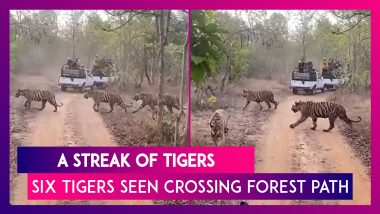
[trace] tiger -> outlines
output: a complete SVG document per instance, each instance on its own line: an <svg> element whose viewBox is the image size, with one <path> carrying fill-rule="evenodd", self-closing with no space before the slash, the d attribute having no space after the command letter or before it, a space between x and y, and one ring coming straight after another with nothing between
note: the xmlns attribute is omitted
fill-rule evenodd
<svg viewBox="0 0 380 214"><path fill-rule="evenodd" d="M198 93L199 89L200 90L202 94L203 91L207 96L213 95L211 96L216 96L215 93L215 92L218 88L218 86L215 86L214 88L209 84L201 84L203 85L198 85L195 90L195 91L193 92Z"/></svg>
<svg viewBox="0 0 380 214"><path fill-rule="evenodd" d="M195 102L196 108L200 110L202 113L203 110L206 106L206 101L205 103L204 99L199 99L201 100L196 100Z"/></svg>
<svg viewBox="0 0 380 214"><path fill-rule="evenodd" d="M139 111L148 105L152 111L153 112L157 112L156 106L158 106L158 100L157 96L154 95L149 93L137 93L133 98L135 101L142 100L142 102L139 108L132 112L135 113ZM172 115L173 111L173 108L177 109L178 111L180 108L179 98L169 94L164 94L162 104L166 106L168 110Z"/></svg>
<svg viewBox="0 0 380 214"><path fill-rule="evenodd" d="M172 109L174 108L179 111L180 109L180 103L178 97L168 94L164 94L163 96L164 102L164 104L167 108L168 110L172 115L173 111Z"/></svg>
<svg viewBox="0 0 380 214"><path fill-rule="evenodd" d="M258 103L260 107L260 110L262 110L263 106L259 103L264 101L267 105L269 110L271 107L270 103L274 104L276 109L279 103L279 102L274 100L274 96L272 92L267 90L255 91L247 90L243 90L243 97L247 98L246 99L246 104L243 108L243 110L246 110L247 106L249 105L251 101L254 101Z"/></svg>
<svg viewBox="0 0 380 214"><path fill-rule="evenodd" d="M117 104L122 108L124 109L125 113L127 113L127 108L132 107L133 104L131 102L130 105L126 105L121 97L119 93L114 92L110 91L89 91L91 92L87 92L84 96L85 99L92 97L94 101L93 108L94 111L97 112L99 111L99 107L101 102L109 103L110 107L110 110L106 113L111 113L113 110L114 105Z"/></svg>
<svg viewBox="0 0 380 214"><path fill-rule="evenodd" d="M157 97L152 94L148 93L137 93L133 98L133 100L137 101L140 100L142 101L141 105L139 106L140 107L131 113L135 113L139 111L144 108L144 107L148 105L152 111L152 112L156 111L156 108L154 107L158 106L158 101Z"/></svg>
<svg viewBox="0 0 380 214"><path fill-rule="evenodd" d="M217 109L211 116L210 118L209 125L211 129L211 136L214 144L218 146L218 142L220 138L221 140L224 145L225 141L225 137L228 133L228 116L227 112L223 109Z"/></svg>
<svg viewBox="0 0 380 214"><path fill-rule="evenodd" d="M54 93L50 91L46 90L41 90L23 89L18 89L16 94L15 97L18 98L18 97L23 96L26 98L24 105L26 108L26 109L30 109L31 103L33 101L41 101L42 103L42 107L39 109L40 111L44 109L46 105L47 101L48 102L53 106L55 107L55 110L52 112L57 112L57 107L62 107L63 105L63 103L57 104Z"/></svg>
<svg viewBox="0 0 380 214"><path fill-rule="evenodd" d="M291 109L295 113L299 111L301 112L301 117L298 121L293 124L290 124L290 128L294 128L304 121L309 117L311 117L313 122L313 127L310 129L315 130L317 126L317 118L329 118L329 122L330 124L328 129L324 129L323 132L328 132L334 128L335 121L338 117L345 122L351 126L353 123L357 123L361 121L361 117L358 117L358 120L352 120L348 118L346 112L345 108L341 105L333 102L318 102L308 101L304 102L300 101L294 104Z"/></svg>

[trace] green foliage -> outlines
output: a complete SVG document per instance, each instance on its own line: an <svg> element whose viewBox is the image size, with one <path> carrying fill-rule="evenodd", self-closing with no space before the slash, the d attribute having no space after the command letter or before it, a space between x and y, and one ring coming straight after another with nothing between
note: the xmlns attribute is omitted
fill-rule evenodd
<svg viewBox="0 0 380 214"><path fill-rule="evenodd" d="M20 71L24 72L35 71L43 71L46 66L55 77L68 57L73 57L73 50L75 45L75 56L87 67L91 69L94 63L95 55L106 56L112 60L113 68L107 68L106 74L110 73L115 82L120 85L126 85L136 81L140 81L142 76L145 78L145 71L151 76L157 76L158 60L158 48L159 42L155 20L154 11L66 11L43 10L39 11L13 11L10 18L11 62L11 68L12 72ZM187 37L187 14L180 11L172 11L165 54L165 75L180 76L180 70L183 43Z"/></svg>
<svg viewBox="0 0 380 214"><path fill-rule="evenodd" d="M350 65L350 69L348 71L350 78L348 84L351 90L366 89L370 89L370 16L370 11L351 10L353 11L330 11L337 19L338 23L332 27L331 33L338 39L332 40L336 42L331 47L340 47L339 54L340 52L340 59L345 63Z"/></svg>
<svg viewBox="0 0 380 214"><path fill-rule="evenodd" d="M198 41L202 48L192 50L192 77L195 83L203 81L208 75L228 77L229 80L237 80L246 76L253 76L265 78L271 78L286 82L290 79L292 71L300 59L305 56L305 60L313 62L315 68L320 70L320 63L323 57L330 58L336 58L343 66L343 73L347 73L347 65L349 65L351 77L349 84L353 87L367 87L370 83L369 73L370 67L370 11L347 11L267 11L253 10L251 11L195 11L192 17L192 38L208 32L215 32L215 26L219 26L226 30L227 34L217 34L222 40L226 50L219 58L210 60L202 55L206 53L210 45L210 42ZM197 29L197 25L204 27L211 23L216 25L210 25L207 31L201 31Z"/></svg>
<svg viewBox="0 0 380 214"><path fill-rule="evenodd" d="M241 48L243 49L238 48L234 48L232 52L230 57L231 69L232 74L230 75L233 75L235 79L239 79L245 75L248 71L250 65L250 61L251 51L249 48Z"/></svg>
<svg viewBox="0 0 380 214"><path fill-rule="evenodd" d="M15 40L10 42L10 69L12 73L17 73L15 72L19 71L19 63L18 61L22 52L26 47L26 42L22 40Z"/></svg>
<svg viewBox="0 0 380 214"><path fill-rule="evenodd" d="M366 71L363 71L355 73L351 73L349 76L348 87L354 91L356 91L362 89L370 89L371 82L370 79L370 71L368 70L364 70Z"/></svg>
<svg viewBox="0 0 380 214"><path fill-rule="evenodd" d="M211 106L215 105L216 101L217 103L217 98L215 96L211 95L207 100L208 104L212 105Z"/></svg>
<svg viewBox="0 0 380 214"><path fill-rule="evenodd" d="M99 15L95 13L96 14L92 14L88 17L89 21L84 27L83 36L80 40L86 39L88 42L86 45L81 45L80 49L85 51L87 56L93 58L96 54L101 55L106 55L111 52L115 50L115 45L114 45L117 41L114 34L101 30L102 27L108 24L108 22L101 19Z"/></svg>
<svg viewBox="0 0 380 214"><path fill-rule="evenodd" d="M221 63L222 56L225 54L225 47L221 38L220 34L228 32L220 27L214 22L214 13L211 11L198 11L192 11L191 36L191 78L197 85L203 82L207 76L211 76L215 74L217 68Z"/></svg>
<svg viewBox="0 0 380 214"><path fill-rule="evenodd" d="M288 33L288 24L286 19L283 14L277 13L273 13L269 18L264 20L264 23L263 28L260 33L261 33L262 37L263 44L267 46L267 48L283 47L285 41L285 37Z"/></svg>
<svg viewBox="0 0 380 214"><path fill-rule="evenodd" d="M183 47L179 45L172 43L168 45L165 50L166 51L165 56L166 54L165 60L173 62L166 66L169 74L177 74L177 77L180 73L181 69L182 57Z"/></svg>
<svg viewBox="0 0 380 214"><path fill-rule="evenodd" d="M332 32L336 27L331 23L329 19L322 17L321 19L317 20L316 25L313 36L313 42L310 47L313 50L317 50L316 54L318 54L320 59L324 57L328 58L335 57L339 58L343 60L347 61L348 56L348 52L346 52L346 48L348 44L348 38L343 35L336 35Z"/></svg>

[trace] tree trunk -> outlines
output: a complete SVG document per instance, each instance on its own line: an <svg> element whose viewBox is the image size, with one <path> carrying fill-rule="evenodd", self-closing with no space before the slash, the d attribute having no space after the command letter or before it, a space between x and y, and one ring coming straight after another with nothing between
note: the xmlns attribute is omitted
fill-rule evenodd
<svg viewBox="0 0 380 214"><path fill-rule="evenodd" d="M143 50L144 54L144 60L143 58L144 62L144 72L147 79L149 85L151 85L151 81L148 73L148 60L146 47L144 47L144 52Z"/></svg>
<svg viewBox="0 0 380 214"><path fill-rule="evenodd" d="M306 43L305 45L306 41L305 42L306 38L305 32L303 32L302 37L302 55L303 53L302 57L302 61L305 62L306 58Z"/></svg>
<svg viewBox="0 0 380 214"><path fill-rule="evenodd" d="M159 41L160 32L159 31L159 16L155 16L155 23L157 36L155 37L158 38ZM158 40L157 42L159 42Z"/></svg>
<svg viewBox="0 0 380 214"><path fill-rule="evenodd" d="M73 59L75 60L76 55L75 52L75 27L74 25L72 34L73 48Z"/></svg>
<svg viewBox="0 0 380 214"><path fill-rule="evenodd" d="M187 119L186 121L185 132L182 139L182 145L188 145L189 147L188 142L188 135L190 127L189 120Z"/></svg>
<svg viewBox="0 0 380 214"><path fill-rule="evenodd" d="M118 34L120 44L119 49L119 59L121 66L122 71L124 72L126 69L125 62L123 58L123 50L124 50L125 53L125 49L123 49L123 44L122 40L123 42L121 32L119 29Z"/></svg>
<svg viewBox="0 0 380 214"><path fill-rule="evenodd" d="M136 75L136 79L139 79L137 80L139 81L136 80L136 88L141 88L142 82L143 84L144 76L144 70L139 70L137 74ZM135 55L137 59L138 59L142 58L140 57L140 53L138 49L136 47L134 50L134 55ZM125 47L125 53L127 52ZM135 60L137 61L135 62L139 62L139 60ZM127 55L126 53L125 55Z"/></svg>
<svg viewBox="0 0 380 214"><path fill-rule="evenodd" d="M268 63L269 59L269 55L268 57L269 53L269 49L268 44L266 44L265 48L266 46L265 53L265 69L264 74L265 72L265 78L267 78L267 73L266 73L268 69L268 67L269 61Z"/></svg>
<svg viewBox="0 0 380 214"><path fill-rule="evenodd" d="M247 33L247 40L246 47L249 47L250 40L250 36L248 30Z"/></svg>
<svg viewBox="0 0 380 214"><path fill-rule="evenodd" d="M181 73L181 77L180 98L179 97L180 105L180 110L179 114L176 119L175 130L175 135L174 146L177 146L179 141L180 135L180 125L183 108L183 95L185 83L184 83L186 67L187 51L187 49L188 41L186 36L186 40L183 47L182 69Z"/></svg>
<svg viewBox="0 0 380 214"><path fill-rule="evenodd" d="M226 57L227 61L227 69L225 73L221 83L220 92L223 93L225 86L227 78L228 80L228 75L231 71L231 64L230 55L231 49L229 49Z"/></svg>
<svg viewBox="0 0 380 214"><path fill-rule="evenodd" d="M142 72L140 72L140 80L137 86L137 88L141 88L141 86L143 82L144 77L144 73Z"/></svg>
<svg viewBox="0 0 380 214"><path fill-rule="evenodd" d="M223 93L225 86L228 75L228 73L230 72L226 71L221 83L221 86L220 91Z"/></svg>
<svg viewBox="0 0 380 214"><path fill-rule="evenodd" d="M159 28L159 35L160 43L159 41L160 46L159 51L159 72L158 93L158 116L157 125L160 135L162 135L162 130L163 112L163 95L164 75L164 69L165 71L164 62L164 51L166 39L167 35L165 34L169 31L165 28L165 16L167 15L166 23L166 27L167 29L169 25L170 15L169 11L160 10L159 13L160 14L158 18ZM162 140L162 136L161 137L161 141Z"/></svg>
<svg viewBox="0 0 380 214"><path fill-rule="evenodd" d="M167 37L169 29L170 22L170 18L171 12L170 10L168 11L167 12L166 26L164 27L166 27L165 32L164 45L167 45Z"/></svg>
<svg viewBox="0 0 380 214"><path fill-rule="evenodd" d="M270 56L268 60L269 60L270 70L270 77L269 77L272 81L273 75L273 68L274 64L273 66L274 63L272 57L274 56L271 56L271 55L273 51L270 51L269 49L269 54Z"/></svg>
<svg viewBox="0 0 380 214"><path fill-rule="evenodd" d="M151 66L150 70L152 82L153 86L155 83L155 74L153 70L154 70L153 67L155 62L155 58L153 55L151 62Z"/></svg>
<svg viewBox="0 0 380 214"><path fill-rule="evenodd" d="M243 36L241 32L240 37L240 47L242 50L243 46Z"/></svg>
<svg viewBox="0 0 380 214"><path fill-rule="evenodd" d="M281 83L285 84L284 83L286 82L286 78L288 70L288 57L285 53L283 60L284 58L284 66L283 70L284 69L281 73ZM284 49L287 50L288 48L288 36L286 33L285 42L283 47L283 51Z"/></svg>

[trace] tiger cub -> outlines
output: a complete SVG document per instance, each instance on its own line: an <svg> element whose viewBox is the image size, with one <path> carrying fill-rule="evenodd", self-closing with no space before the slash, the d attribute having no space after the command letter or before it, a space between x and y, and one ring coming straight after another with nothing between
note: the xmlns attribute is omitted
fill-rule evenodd
<svg viewBox="0 0 380 214"><path fill-rule="evenodd" d="M222 144L225 144L225 136L227 135L228 131L228 126L227 128L228 122L228 116L227 112L223 109L218 109L211 115L209 125L211 129L211 135L213 142L215 145L219 145L218 142L220 138L222 142Z"/></svg>
<svg viewBox="0 0 380 214"><path fill-rule="evenodd" d="M57 112L57 107L62 107L63 105L63 103L57 104L54 93L50 91L46 90L41 90L23 89L18 89L16 94L15 97L17 98L21 96L24 96L26 99L24 106L28 109L30 109L31 103L33 101L41 101L42 103L42 107L38 110L43 110L45 107L47 102L49 102L52 106L56 107L55 108L54 112Z"/></svg>
<svg viewBox="0 0 380 214"><path fill-rule="evenodd" d="M123 101L119 93L114 92L110 91L89 91L91 92L87 92L84 96L85 99L92 97L94 101L93 108L95 112L98 112L99 111L99 107L101 102L109 103L110 107L110 110L106 113L111 113L113 110L114 105L116 104L118 105L125 110L125 113L127 113L127 109L128 107L132 107L132 103L129 104L131 105L126 105Z"/></svg>
<svg viewBox="0 0 380 214"><path fill-rule="evenodd" d="M154 95L149 93L138 93L132 98L136 101L141 100L142 102L139 108L132 112L134 113L138 112L146 106L148 105L151 108L152 112L156 112L157 111L155 107L158 106L158 100L157 96ZM163 102L162 100L163 105L165 105L170 113L173 113L173 108L179 110L180 107L179 100L178 98L169 94L164 94L163 97Z"/></svg>
<svg viewBox="0 0 380 214"><path fill-rule="evenodd" d="M148 105L152 111L152 112L156 111L155 107L158 105L158 101L157 96L156 98L153 94L147 93L137 93L133 98L133 100L137 101L140 100L142 101L141 105L139 106L140 107L131 113L135 113L139 111L144 108L144 107Z"/></svg>
<svg viewBox="0 0 380 214"><path fill-rule="evenodd" d="M180 110L180 103L178 97L168 94L164 94L163 96L164 102L164 104L167 108L168 110L172 115L173 111L172 109L175 108L176 110Z"/></svg>
<svg viewBox="0 0 380 214"><path fill-rule="evenodd" d="M274 100L274 96L272 92L267 90L255 91L247 90L243 90L243 97L247 98L246 99L246 104L243 108L244 111L250 103L252 101L254 101L258 103L261 111L263 107L260 103L261 102L265 102L267 105L269 110L271 107L270 103L274 104L276 109L279 103L280 102L278 102Z"/></svg>
<svg viewBox="0 0 380 214"><path fill-rule="evenodd" d="M323 131L328 132L334 128L334 123L338 117L345 122L351 126L353 123L357 123L361 121L361 117L358 117L358 120L355 121L348 118L346 112L345 108L341 105L337 104L333 102L320 102L306 101L308 102L299 101L294 104L291 109L295 113L299 111L301 112L301 118L295 123L290 125L291 128L294 128L304 121L309 117L311 117L313 122L313 127L310 129L315 130L317 126L317 118L329 118L330 125L328 129L324 129Z"/></svg>

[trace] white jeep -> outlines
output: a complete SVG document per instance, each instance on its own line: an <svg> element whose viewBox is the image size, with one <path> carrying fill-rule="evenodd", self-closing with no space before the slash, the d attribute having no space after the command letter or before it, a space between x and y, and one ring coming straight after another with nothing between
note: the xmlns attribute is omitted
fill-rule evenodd
<svg viewBox="0 0 380 214"><path fill-rule="evenodd" d="M322 76L321 72L317 71L310 73L300 73L296 71L296 68L292 75L292 79L290 82L290 87L292 90L293 94L297 94L299 90L300 91L304 91L310 94L315 94L317 90L319 90L323 93L325 91L326 87L324 80Z"/></svg>
<svg viewBox="0 0 380 214"><path fill-rule="evenodd" d="M103 70L94 70L94 68L91 72L92 77L94 81L94 86L98 88L106 88L109 83L110 80L109 77L105 76Z"/></svg>
<svg viewBox="0 0 380 214"><path fill-rule="evenodd" d="M61 71L61 75L58 82L58 86L60 86L62 91L66 91L67 87L68 88L80 89L81 92L84 92L86 88L91 88L89 89L93 90L94 83L94 79L92 76L90 71L83 66L80 67L80 69L72 69L66 64L62 67Z"/></svg>
<svg viewBox="0 0 380 214"><path fill-rule="evenodd" d="M327 89L337 89L341 86L345 84L348 80L348 77L347 77L344 75L340 77L339 78L334 76L329 77L325 77L324 79L324 83Z"/></svg>

